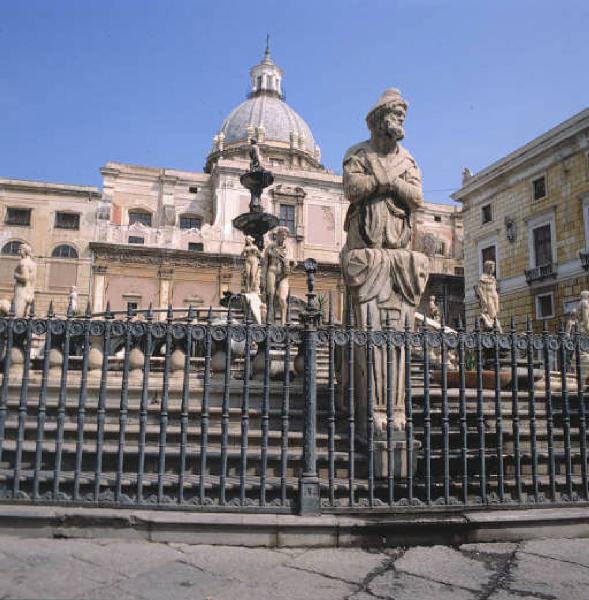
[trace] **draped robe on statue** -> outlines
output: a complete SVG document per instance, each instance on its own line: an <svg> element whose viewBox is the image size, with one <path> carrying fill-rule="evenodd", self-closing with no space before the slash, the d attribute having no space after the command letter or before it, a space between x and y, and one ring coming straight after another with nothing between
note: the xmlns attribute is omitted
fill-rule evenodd
<svg viewBox="0 0 589 600"><path fill-rule="evenodd" d="M369 313L373 330L384 330L388 318L393 329L403 329L406 319L413 325L414 312L425 289L428 277L428 257L411 249L412 229L412 208L423 205L420 171L410 153L399 145L390 154L378 154L368 141L352 147L344 158L344 191L350 203L344 226L347 233L347 240L341 255L342 270L348 293L351 297L355 327L366 329ZM373 385L374 413L377 437L384 435L386 424L386 347L374 347ZM358 436L366 436L367 392L367 366L365 349L357 345L354 360L354 381ZM402 429L405 422L404 395L404 352L402 348L393 350L393 377L391 382L395 429Z"/></svg>

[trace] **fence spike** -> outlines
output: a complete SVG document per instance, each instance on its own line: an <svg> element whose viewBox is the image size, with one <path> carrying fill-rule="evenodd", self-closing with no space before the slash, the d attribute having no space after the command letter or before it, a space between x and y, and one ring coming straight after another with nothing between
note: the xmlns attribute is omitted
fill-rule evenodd
<svg viewBox="0 0 589 600"><path fill-rule="evenodd" d="M35 316L35 300L33 297L29 310L29 316L30 318L34 318Z"/></svg>
<svg viewBox="0 0 589 600"><path fill-rule="evenodd" d="M53 318L55 314L54 311L53 304L53 300L51 300L48 308L47 315L48 318Z"/></svg>
<svg viewBox="0 0 589 600"><path fill-rule="evenodd" d="M90 301L88 301L86 306L85 313L85 318L90 318L92 314L91 308Z"/></svg>

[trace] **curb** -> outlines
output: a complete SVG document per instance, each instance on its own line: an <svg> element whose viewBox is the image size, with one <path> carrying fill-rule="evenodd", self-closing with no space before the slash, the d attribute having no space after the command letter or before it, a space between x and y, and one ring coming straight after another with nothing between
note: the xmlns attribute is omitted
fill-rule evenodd
<svg viewBox="0 0 589 600"><path fill-rule="evenodd" d="M450 513L420 510L419 512L365 514L326 514L318 516L300 516L285 514L221 513L81 507L2 505L0 509L0 534L31 538L115 538L156 542L257 547L316 547L450 545L481 542L509 542L549 537L568 538L589 537L589 507L558 507L484 510L456 510Z"/></svg>

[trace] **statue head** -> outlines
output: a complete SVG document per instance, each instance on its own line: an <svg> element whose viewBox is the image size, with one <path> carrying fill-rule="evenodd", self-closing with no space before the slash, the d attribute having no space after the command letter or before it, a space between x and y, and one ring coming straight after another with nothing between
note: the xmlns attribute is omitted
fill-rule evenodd
<svg viewBox="0 0 589 600"><path fill-rule="evenodd" d="M435 305L436 300L436 296L434 295L430 295L429 297L429 301L430 305Z"/></svg>
<svg viewBox="0 0 589 600"><path fill-rule="evenodd" d="M404 136L404 130L403 125L408 106L406 101L402 97L399 90L395 88L390 88L385 90L379 99L366 116L366 121L373 138L395 142L402 140Z"/></svg>
<svg viewBox="0 0 589 600"><path fill-rule="evenodd" d="M495 262L492 260L488 260L484 262L483 268L483 272L488 275L493 275L495 271Z"/></svg>
<svg viewBox="0 0 589 600"><path fill-rule="evenodd" d="M21 258L30 257L32 252L30 245L26 243L22 243L19 249L19 254Z"/></svg>
<svg viewBox="0 0 589 600"><path fill-rule="evenodd" d="M277 226L273 231L273 236L275 240L279 245L283 245L289 235L289 231L288 227L284 226Z"/></svg>

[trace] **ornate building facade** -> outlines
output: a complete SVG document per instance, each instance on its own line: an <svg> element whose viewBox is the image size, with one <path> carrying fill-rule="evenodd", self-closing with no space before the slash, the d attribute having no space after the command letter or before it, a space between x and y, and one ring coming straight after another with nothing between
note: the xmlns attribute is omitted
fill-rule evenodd
<svg viewBox="0 0 589 600"><path fill-rule="evenodd" d="M218 304L226 292L240 292L243 235L231 225L234 218L247 210L250 198L238 179L248 166L250 139L257 139L264 165L274 173L274 185L263 193L263 209L276 215L290 231L288 243L292 259L297 262L291 277L291 294L303 298L306 288L302 261L312 255L319 263L317 291L322 296L335 292L336 314L341 315L343 291L338 258L346 237L343 226L347 206L342 187L342 178L321 165L319 148L307 123L285 102L282 92L282 70L273 62L267 49L262 62L250 69L251 87L250 96L229 114L214 137L203 173L109 162L100 170L103 178L102 192L95 188L0 180L0 208L4 222L2 252L0 259L0 296L10 297L15 252L20 242L29 242L36 260L48 262L37 282L39 310L45 310L50 297L58 296L57 308L64 311L69 286L76 284L80 307L90 300L94 312L102 312L109 302L113 310L124 310L129 304L139 307L193 306L202 308ZM432 257L431 291L440 299L450 321L460 312L462 295L462 215L456 207L428 203L415 220L427 233L415 239ZM63 232L57 225L62 213L78 216L69 218L70 230ZM65 241L72 249L55 251ZM15 211L20 212L21 223L14 223ZM28 211L29 219L25 224L24 211Z"/></svg>
<svg viewBox="0 0 589 600"><path fill-rule="evenodd" d="M479 308L474 291L486 259L496 262L496 274L501 300L500 317L505 327L514 316L521 327L528 316L532 318L535 330L540 330L545 320L551 328L573 311L581 291L589 286L589 142L589 109L586 109L474 175L466 174L462 188L452 196L464 204L466 313L469 325L473 324Z"/></svg>

